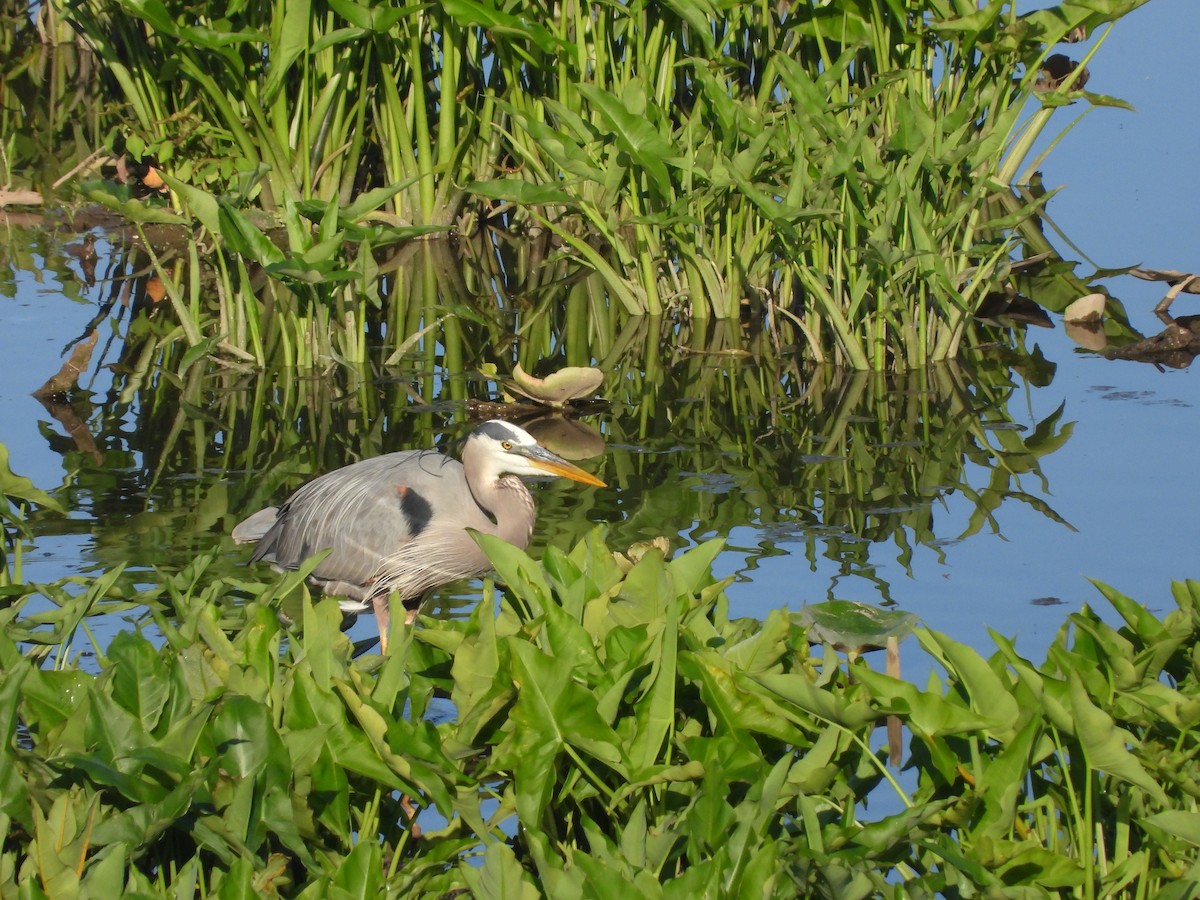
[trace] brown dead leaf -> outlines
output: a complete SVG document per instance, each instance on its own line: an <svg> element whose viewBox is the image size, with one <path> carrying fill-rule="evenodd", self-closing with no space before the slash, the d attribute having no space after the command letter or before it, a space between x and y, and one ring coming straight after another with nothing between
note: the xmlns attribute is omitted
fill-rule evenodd
<svg viewBox="0 0 1200 900"><path fill-rule="evenodd" d="M1135 268L1130 270L1130 274L1142 280L1179 284L1190 278L1192 280L1182 287L1183 292L1195 294L1200 294L1200 279L1195 274L1176 270L1159 270L1143 268Z"/></svg>
<svg viewBox="0 0 1200 900"><path fill-rule="evenodd" d="M167 294L166 285L158 275L152 275L147 278L145 286L145 292L148 299L154 304L160 303Z"/></svg>
<svg viewBox="0 0 1200 900"><path fill-rule="evenodd" d="M32 394L39 399L66 395L76 384L82 372L86 370L98 338L98 332L92 331L88 339L76 344L69 359L61 365L61 369Z"/></svg>

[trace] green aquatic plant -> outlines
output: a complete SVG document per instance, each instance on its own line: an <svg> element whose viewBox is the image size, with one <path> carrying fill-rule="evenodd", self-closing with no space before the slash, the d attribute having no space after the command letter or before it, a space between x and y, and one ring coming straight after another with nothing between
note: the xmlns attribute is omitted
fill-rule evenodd
<svg viewBox="0 0 1200 900"><path fill-rule="evenodd" d="M48 510L61 513L63 508L59 501L49 494L38 488L27 478L14 473L9 466L8 447L0 442L0 528L4 529L0 547L0 588L22 580L21 561L24 542L33 538L33 533L27 522L27 510L35 505Z"/></svg>
<svg viewBox="0 0 1200 900"><path fill-rule="evenodd" d="M1017 227L1037 209L1037 202L1005 210L997 201L1031 165L1032 146L1062 105L1117 102L1084 91L1085 66L1053 80L1045 78L1055 44L1097 31L1144 0L1100 0L1020 14L1012 2L842 2L775 9L768 4L510 4L459 2L378 9L353 2L273 3L214 10L158 0L89 0L60 10L90 42L128 118L112 121L111 152L163 170L174 211L96 188L89 195L128 215L195 219L237 257L230 270L256 266L300 288L299 303L329 308L297 314L300 328L339 327L349 307L342 282L382 246L423 231L500 229L497 243L517 234L554 236L554 257L596 274L607 302L625 313L734 320L747 315L787 334L812 358L866 370L906 369L956 357L977 331L973 316L988 292L1006 279ZM288 240L276 246L240 213L244 203L275 215ZM240 287L232 298L252 331L256 298Z"/></svg>
<svg viewBox="0 0 1200 900"><path fill-rule="evenodd" d="M16 892L18 881L46 896L255 892L275 896L437 896L464 890L491 897L498 883L529 896L602 893L615 882L648 897L705 895L851 897L961 893L1189 896L1198 882L1195 793L1197 679L1190 655L1200 632L1200 583L1175 585L1176 609L1161 619L1102 585L1119 627L1086 608L1070 617L1040 667L1002 638L990 659L938 633L918 629L917 638L945 674L922 689L815 644L796 616L781 608L760 621L731 618L722 587L709 570L720 543L711 541L669 561L655 548L629 559L613 554L597 531L567 551L549 550L540 564L502 541L482 540L507 590L458 619L423 618L415 630L395 624L389 655L359 654L339 629L336 602L310 600L300 571L267 585L214 574L211 556L156 580L138 596L161 638L153 642L141 629L116 634L86 668L77 654L47 671L32 650L38 627L72 619L76 611L33 612L34 584L9 591L0 632L0 835L0 890ZM875 732L885 716L896 716L908 733L906 788L889 767ZM101 604L112 575L95 580L86 602ZM290 625L275 613L281 601L297 611Z"/></svg>
<svg viewBox="0 0 1200 900"><path fill-rule="evenodd" d="M746 566L784 550L781 534L816 567L835 559L841 575L866 578L886 600L890 587L878 575L879 553L890 553L906 568L921 546L943 555L937 527L943 505L965 497L970 518L952 537L1004 532L1019 505L1061 522L1046 491L1043 460L1069 439L1073 425L1060 409L1028 423L1010 400L1020 383L1008 366L1019 366L1031 382L1043 383L1054 369L1033 350L1017 346L972 351L964 367L944 366L882 378L811 365L766 332L748 333L722 322L626 321L597 302L594 279L572 284L565 303L521 304L519 292L503 295L501 308L475 290L489 270L457 268L445 245L414 244L390 264L385 302L346 307L347 319L321 330L302 317L301 290L260 276L263 308L255 342L217 276L181 257L158 262L181 302L152 301L153 265L137 243L113 251L104 279L85 295L101 309L83 326L109 335L67 401L79 427L56 447L73 476L61 500L95 522L89 556L98 566L180 566L249 512L285 496L313 476L361 458L412 447L441 446L461 435L473 404L498 400L506 386L495 372L550 371L595 359L606 377L602 427L619 492L595 498L584 519L613 522L615 541L631 543L666 533L678 547L752 524L762 535L747 551ZM544 536L564 548L588 525L567 515ZM79 534L80 520L39 518L41 535ZM195 310L200 342L190 349L175 310ZM563 496L547 485L545 500L554 514L565 512ZM366 360L353 365L344 358L361 346ZM257 368L256 345L267 359L286 358ZM112 390L92 395L88 384L109 384ZM147 472L146 484L134 483L133 470ZM132 312L115 303L127 294Z"/></svg>

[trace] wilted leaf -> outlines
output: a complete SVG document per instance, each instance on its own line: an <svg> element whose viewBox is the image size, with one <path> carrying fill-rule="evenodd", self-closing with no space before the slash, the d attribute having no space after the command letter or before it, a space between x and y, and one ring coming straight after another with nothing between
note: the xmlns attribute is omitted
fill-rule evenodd
<svg viewBox="0 0 1200 900"><path fill-rule="evenodd" d="M1107 335L1102 326L1098 323L1081 324L1070 322L1064 322L1064 331L1067 336L1082 348L1095 352L1104 351L1108 342Z"/></svg>
<svg viewBox="0 0 1200 900"><path fill-rule="evenodd" d="M1094 323L1100 320L1104 312L1107 298L1103 293L1091 293L1080 298L1069 305L1063 314L1064 321L1070 323Z"/></svg>
<svg viewBox="0 0 1200 900"><path fill-rule="evenodd" d="M570 400L592 396L604 379L604 373L595 367L564 367L542 378L530 375L517 363L513 372L513 381L509 385L510 389L542 404L556 408L562 408Z"/></svg>
<svg viewBox="0 0 1200 900"><path fill-rule="evenodd" d="M1184 293L1200 294L1200 277L1195 274L1176 270L1157 270L1145 268L1132 268L1130 274L1143 280L1161 282L1177 285L1186 282L1181 289Z"/></svg>

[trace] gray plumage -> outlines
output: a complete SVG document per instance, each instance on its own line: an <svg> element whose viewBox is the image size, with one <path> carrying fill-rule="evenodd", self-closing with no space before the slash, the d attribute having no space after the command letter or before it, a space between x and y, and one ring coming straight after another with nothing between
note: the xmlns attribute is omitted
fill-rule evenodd
<svg viewBox="0 0 1200 900"><path fill-rule="evenodd" d="M488 572L490 564L466 529L493 534L523 549L529 544L535 519L535 502L518 475L556 475L602 487L603 482L539 446L531 435L510 423L489 420L474 430L464 444L461 463L433 450L397 452L365 460L321 476L303 486L280 507L270 507L252 515L232 531L237 542L258 542L251 561L265 560L282 569L293 569L320 550L332 550L311 576L327 593L344 596L361 608L372 602L379 617L392 590L403 600L417 599L436 586Z"/></svg>

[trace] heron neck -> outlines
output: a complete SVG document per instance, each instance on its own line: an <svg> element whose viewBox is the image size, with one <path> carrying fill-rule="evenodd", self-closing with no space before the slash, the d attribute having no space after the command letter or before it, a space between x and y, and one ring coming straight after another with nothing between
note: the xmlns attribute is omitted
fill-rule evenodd
<svg viewBox="0 0 1200 900"><path fill-rule="evenodd" d="M529 544L536 516L535 504L532 495L518 476L509 474L497 480L493 495L484 506L496 522L495 535L523 550Z"/></svg>

